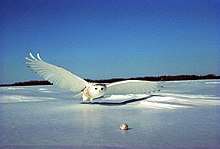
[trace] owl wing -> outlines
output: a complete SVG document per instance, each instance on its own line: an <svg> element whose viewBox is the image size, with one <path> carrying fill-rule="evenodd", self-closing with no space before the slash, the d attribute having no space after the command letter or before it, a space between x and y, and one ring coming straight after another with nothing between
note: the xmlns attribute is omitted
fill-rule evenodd
<svg viewBox="0 0 220 149"><path fill-rule="evenodd" d="M107 84L107 89L105 93L106 94L113 94L117 95L130 94L138 94L149 93L153 92L158 91L158 87L157 89L158 83L149 81L133 80L127 80L125 81L121 81L109 84L108 86Z"/></svg>
<svg viewBox="0 0 220 149"><path fill-rule="evenodd" d="M43 61L40 57L39 53L37 54L37 58L35 58L30 52L30 57L32 58L25 58L29 61L24 63L42 77L55 85L56 85L64 89L66 89L70 90L74 92L78 92L82 91L85 87L87 83L88 82L79 77L67 70L58 66L53 65Z"/></svg>

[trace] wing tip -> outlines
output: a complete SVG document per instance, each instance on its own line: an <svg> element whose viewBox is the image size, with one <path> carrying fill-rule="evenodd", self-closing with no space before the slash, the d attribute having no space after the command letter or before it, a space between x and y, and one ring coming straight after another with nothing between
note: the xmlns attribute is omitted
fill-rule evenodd
<svg viewBox="0 0 220 149"><path fill-rule="evenodd" d="M29 54L30 58L26 57L25 58L26 60L31 61L43 61L40 56L40 53L37 53L37 57L34 57L32 53L30 51Z"/></svg>
<svg viewBox="0 0 220 149"><path fill-rule="evenodd" d="M41 56L40 58L40 53L37 53L37 56L38 60L42 61Z"/></svg>
<svg viewBox="0 0 220 149"><path fill-rule="evenodd" d="M36 60L36 59L30 51L29 53L30 57L34 60Z"/></svg>

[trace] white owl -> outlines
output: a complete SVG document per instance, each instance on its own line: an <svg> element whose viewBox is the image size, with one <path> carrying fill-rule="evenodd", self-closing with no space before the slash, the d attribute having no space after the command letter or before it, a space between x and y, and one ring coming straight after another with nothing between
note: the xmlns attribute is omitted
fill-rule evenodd
<svg viewBox="0 0 220 149"><path fill-rule="evenodd" d="M121 81L113 83L108 84L100 83L90 83L67 70L61 67L50 64L46 62L41 59L39 53L37 54L37 58L35 58L31 53L29 54L31 58L25 58L29 61L25 63L25 64L42 77L55 85L56 85L64 89L67 89L79 93L78 95L82 96L84 102L85 101L92 101L97 98L101 97L105 94L106 95L110 95L135 94L139 94L148 93L146 94L159 90L157 89L158 83L149 81L131 80Z"/></svg>

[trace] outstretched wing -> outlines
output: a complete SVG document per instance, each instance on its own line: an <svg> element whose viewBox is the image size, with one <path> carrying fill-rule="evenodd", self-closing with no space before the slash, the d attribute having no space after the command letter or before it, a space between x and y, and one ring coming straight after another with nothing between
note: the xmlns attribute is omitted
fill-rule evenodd
<svg viewBox="0 0 220 149"><path fill-rule="evenodd" d="M70 90L74 92L80 92L86 85L87 83L88 82L83 79L79 77L67 70L58 66L53 65L46 62L44 62L40 57L38 52L37 57L36 59L30 52L30 57L32 58L25 58L29 61L25 63L25 64L42 77L55 85L56 85L64 89L66 89Z"/></svg>
<svg viewBox="0 0 220 149"><path fill-rule="evenodd" d="M107 89L105 93L106 94L113 94L117 95L124 94L140 94L149 93L153 92L158 91L158 87L157 89L158 83L149 81L132 80L127 80L125 81L121 81L109 84L108 86L107 84Z"/></svg>

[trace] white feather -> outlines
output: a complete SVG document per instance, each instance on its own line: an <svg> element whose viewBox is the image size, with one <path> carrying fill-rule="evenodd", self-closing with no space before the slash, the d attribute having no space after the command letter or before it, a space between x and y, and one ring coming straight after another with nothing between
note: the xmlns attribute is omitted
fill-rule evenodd
<svg viewBox="0 0 220 149"><path fill-rule="evenodd" d="M38 60L32 55L31 51L29 54L30 56L33 60Z"/></svg>
<svg viewBox="0 0 220 149"><path fill-rule="evenodd" d="M27 58L26 59L30 61L25 63L34 71L42 77L44 78L55 85L56 85L62 88L70 90L74 92L80 92L84 89L88 82L81 78L67 70L63 68L45 62L41 59L39 54L37 54L37 58L35 58L30 52L30 57L33 59Z"/></svg>
<svg viewBox="0 0 220 149"><path fill-rule="evenodd" d="M42 60L39 53L37 53L37 56L38 60L42 61Z"/></svg>
<svg viewBox="0 0 220 149"><path fill-rule="evenodd" d="M149 93L159 90L157 89L158 83L149 81L133 80L127 80L125 81L121 81L109 84L108 86L107 84L107 89L105 93L106 94L113 94L117 95L122 94L138 94Z"/></svg>

